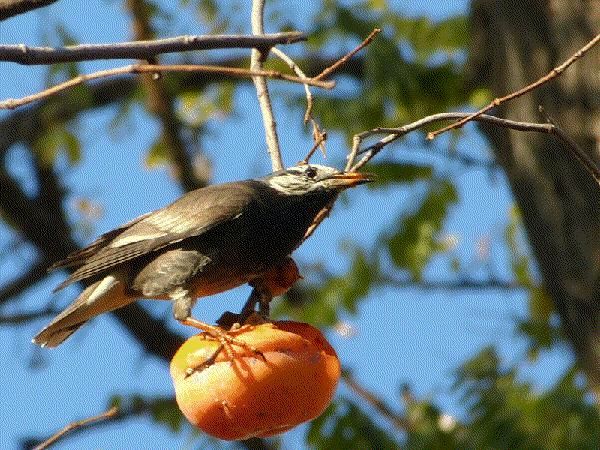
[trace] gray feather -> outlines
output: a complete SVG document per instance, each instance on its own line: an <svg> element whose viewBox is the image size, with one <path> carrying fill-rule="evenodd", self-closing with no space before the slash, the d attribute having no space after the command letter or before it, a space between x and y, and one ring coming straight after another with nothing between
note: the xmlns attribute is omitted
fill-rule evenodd
<svg viewBox="0 0 600 450"><path fill-rule="evenodd" d="M166 207L138 218L126 225L104 235L88 247L66 258L64 263L54 266L61 267L72 265L81 265L72 275L54 290L59 290L75 282L102 274L123 263L145 255L188 238L198 236L217 226L240 217L253 202L257 201L256 181L244 181L206 187L190 192Z"/></svg>

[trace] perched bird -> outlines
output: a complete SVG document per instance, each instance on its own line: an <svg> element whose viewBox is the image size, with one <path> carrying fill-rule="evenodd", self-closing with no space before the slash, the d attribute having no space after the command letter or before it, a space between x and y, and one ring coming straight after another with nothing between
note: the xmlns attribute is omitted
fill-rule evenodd
<svg viewBox="0 0 600 450"><path fill-rule="evenodd" d="M282 264L301 243L307 230L320 210L332 201L345 189L370 181L367 176L354 172L344 173L330 167L306 164L273 173L263 178L213 185L189 192L168 206L141 216L122 226L101 236L89 246L73 253L50 268L72 268L73 272L56 290L81 281L86 287L76 300L63 311L32 340L40 346L56 347L87 321L99 314L117 309L141 298L173 300L173 316L181 322L211 332L215 327L191 318L191 310L197 298L219 293L246 283L252 283L277 265Z"/></svg>

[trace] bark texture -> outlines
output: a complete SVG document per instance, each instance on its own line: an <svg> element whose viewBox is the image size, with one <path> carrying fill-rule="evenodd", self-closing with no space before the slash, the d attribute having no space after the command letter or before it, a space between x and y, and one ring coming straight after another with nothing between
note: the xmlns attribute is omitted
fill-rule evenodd
<svg viewBox="0 0 600 450"><path fill-rule="evenodd" d="M526 134L502 128L481 126L494 148L497 158L505 170L516 200L521 210L526 230L544 282L559 314L564 332L574 349L579 365L585 372L594 391L600 394L600 188L560 142L550 136ZM518 89L542 76L565 60L600 31L600 3L596 0L473 0L471 5L472 43L470 50L470 71L472 83L490 88L495 96L501 96ZM600 165L600 50L597 46L555 80L535 91L498 108L496 114L509 119L527 121L545 121L537 109L540 104L549 116L579 144L596 163Z"/></svg>

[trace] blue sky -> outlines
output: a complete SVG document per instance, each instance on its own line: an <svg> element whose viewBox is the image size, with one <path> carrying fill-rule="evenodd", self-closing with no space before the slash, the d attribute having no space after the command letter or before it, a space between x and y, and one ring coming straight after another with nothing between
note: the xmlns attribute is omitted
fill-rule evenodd
<svg viewBox="0 0 600 450"><path fill-rule="evenodd" d="M345 317L359 332L349 340L332 333L328 336L344 362L363 384L395 404L399 383L409 382L417 395L435 398L446 412L460 416L462 412L450 390L453 369L484 345L495 344L506 361L524 360L524 341L515 337L513 318L526 313L525 294L489 291L457 293L406 289L377 291L361 304L359 314ZM29 341L43 323L36 323L20 329L0 328L2 342L0 376L3 381L0 449L16 448L21 437L47 436L68 422L104 411L111 394L172 395L172 387L166 364L146 355L109 315L98 318L53 352L36 348ZM158 127L138 109L116 137L107 132L116 111L109 108L84 115L78 127L84 150L84 161L72 168L62 164L66 182L76 196L89 197L103 206L104 214L95 224L94 236L145 212L162 206L179 196L179 189L165 170L147 171L143 166L146 149L156 136ZM301 261L325 261L333 271L343 271L344 265L339 243L348 237L366 246L404 210L409 210L413 196L420 194L417 187L399 192L355 189L346 205L339 204L330 218L297 253ZM43 11L28 14L1 23L0 42L44 45L43 34L52 33L52 25L62 21L80 42L106 42L130 39L129 23L118 2L59 2ZM214 182L244 178L267 172L270 165L264 150L264 136L252 86L248 84L236 91L236 104L244 104L235 115L212 123L202 145L214 163ZM442 158L436 158L437 171L455 174L461 200L448 219L445 232L460 237L459 255L470 258L480 237L500 234L513 201L501 173L492 180L486 171L462 171ZM110 426L64 441L60 448L189 448L189 434L175 435L144 418ZM287 109L284 95L292 88L271 82L284 155L288 164L301 159L311 141L301 128L301 111ZM45 67L24 67L2 63L3 81L0 85L0 99L28 94L43 86ZM541 388L552 383L571 360L567 352L560 349L544 355L537 364L525 367L522 374ZM213 321L226 309L238 310L248 293L242 288L199 301L193 313L202 320ZM424 14L436 19L465 11L468 1L398 1L393 4L409 15ZM63 306L77 294L75 289L54 299L51 283L42 283L0 312L38 308L52 299ZM481 158L489 158L485 142L470 128L459 149ZM28 256L27 250L0 263L0 281L11 277ZM330 164L341 160L348 146L344 138L334 134L329 138ZM430 160L427 148L416 151L404 143L388 147L387 152L405 152L411 161ZM27 179L27 166L22 149L13 149L10 155L12 171ZM296 1L281 1L289 15L301 24L305 13ZM174 25L171 35L195 32L192 19ZM300 431L293 431L284 437L284 448L299 448ZM446 272L442 261L432 263L427 275L433 278ZM122 64L110 61L83 65L86 72ZM167 318L171 313L168 303L156 303L152 307L156 314ZM506 267L506 257L499 248L493 248L493 256L499 267ZM172 321L173 328L183 333L193 334ZM0 228L0 239L7 239L7 230ZM63 278L59 273L52 278L52 284ZM374 354L388 357L374 359Z"/></svg>

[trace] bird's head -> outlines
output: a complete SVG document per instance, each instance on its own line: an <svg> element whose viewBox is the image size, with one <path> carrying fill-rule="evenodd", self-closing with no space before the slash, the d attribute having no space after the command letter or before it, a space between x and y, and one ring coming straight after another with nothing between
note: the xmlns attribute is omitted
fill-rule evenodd
<svg viewBox="0 0 600 450"><path fill-rule="evenodd" d="M300 195L312 193L338 193L345 189L372 181L367 175L356 172L342 172L334 168L313 164L303 164L279 171L273 173L263 179L270 187L288 195Z"/></svg>

